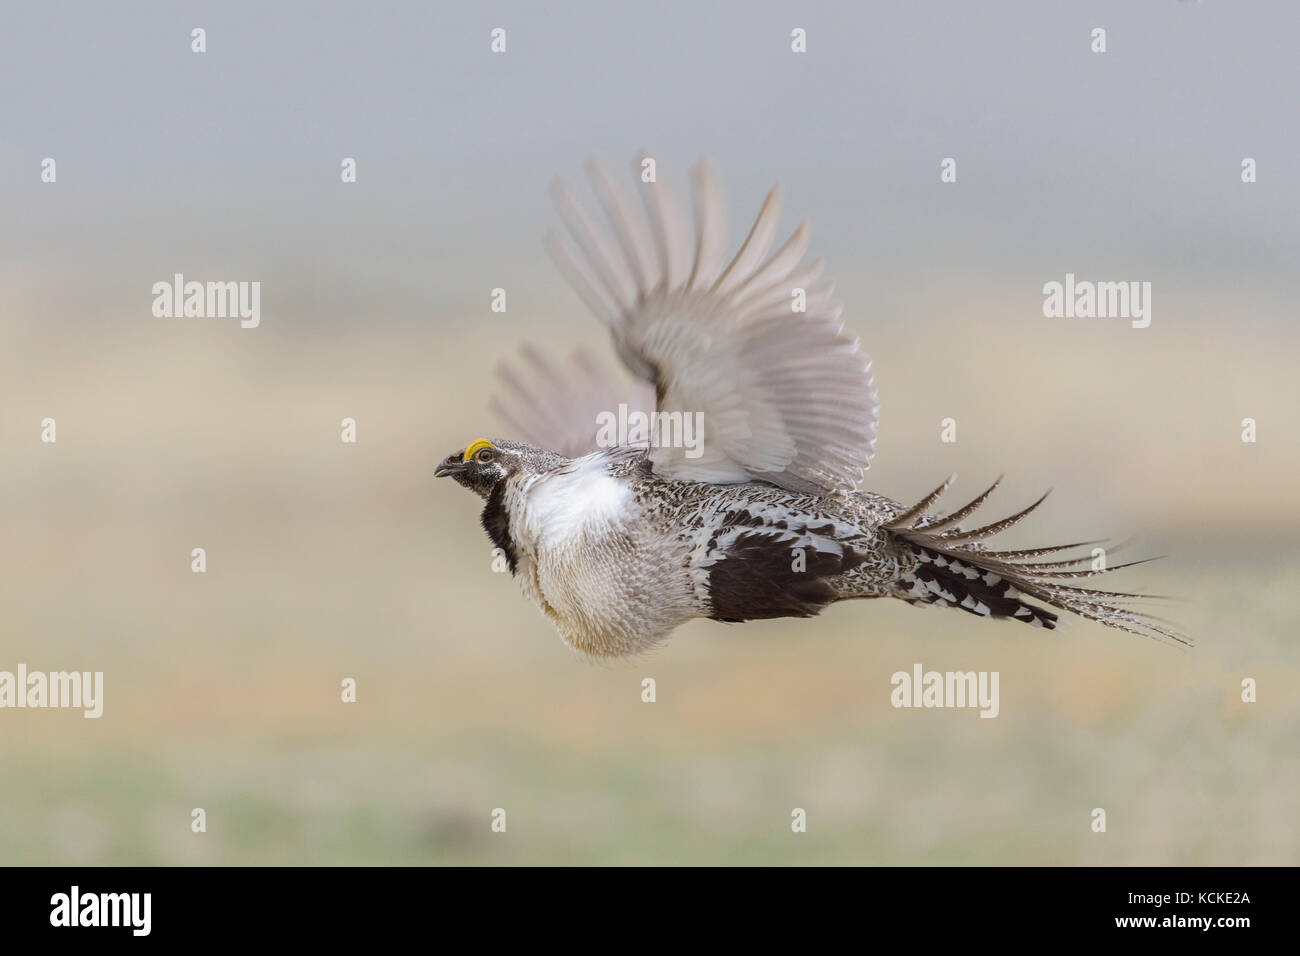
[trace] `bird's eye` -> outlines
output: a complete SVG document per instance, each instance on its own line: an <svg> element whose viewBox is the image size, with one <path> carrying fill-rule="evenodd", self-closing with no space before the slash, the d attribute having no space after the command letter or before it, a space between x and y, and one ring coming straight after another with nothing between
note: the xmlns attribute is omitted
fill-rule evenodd
<svg viewBox="0 0 1300 956"><path fill-rule="evenodd" d="M474 456L475 460L481 463L486 463L492 461L493 457L493 451L489 448L483 448L476 452Z"/></svg>

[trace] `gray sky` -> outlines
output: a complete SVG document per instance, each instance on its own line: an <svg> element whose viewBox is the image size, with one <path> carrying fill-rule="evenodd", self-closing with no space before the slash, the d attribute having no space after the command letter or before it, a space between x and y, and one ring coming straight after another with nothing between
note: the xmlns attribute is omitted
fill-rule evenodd
<svg viewBox="0 0 1300 956"><path fill-rule="evenodd" d="M379 301L394 318L477 300L493 268L558 283L538 246L552 219L544 188L557 172L580 178L582 157L594 150L622 163L645 145L680 175L701 154L718 163L740 229L771 182L783 182L789 227L806 215L834 275L879 287L876 298L906 293L881 278L931 285L970 274L1030 291L1065 271L1178 282L1191 299L1244 287L1266 304L1290 301L1296 291L1300 75L1293 49L1300 13L1287 2L700 3L260 4L11 5L0 43L0 170L6 209L0 256L25 277L101 274L100 300L177 269L280 277L280 295L327 320ZM958 184L939 186L938 163L946 155L958 159ZM49 155L59 162L57 188L39 183L39 161ZM359 182L344 187L337 172L344 155L358 159ZM1257 158L1260 182L1245 187L1238 177L1243 156ZM789 33L797 25L808 32L808 53L791 54ZM487 50L493 26L509 31L505 56ZM190 53L189 30L207 29L208 53ZM1107 29L1109 52L1090 52L1090 30Z"/></svg>

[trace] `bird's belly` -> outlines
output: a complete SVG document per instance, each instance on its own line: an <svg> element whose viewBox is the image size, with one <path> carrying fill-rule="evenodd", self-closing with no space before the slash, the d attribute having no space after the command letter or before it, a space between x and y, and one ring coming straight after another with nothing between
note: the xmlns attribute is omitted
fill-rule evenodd
<svg viewBox="0 0 1300 956"><path fill-rule="evenodd" d="M568 644L583 652L599 656L618 656L645 651L663 641L675 627L694 616L688 607L689 583L679 564L676 569L653 549L640 547L629 537L621 536L615 541L605 540L598 549L563 542L543 549L537 554L535 568L536 596Z"/></svg>
<svg viewBox="0 0 1300 956"><path fill-rule="evenodd" d="M607 473L599 461L541 479L527 491L510 526L519 551L524 589L536 600L570 646L594 655L615 656L643 651L662 641L674 627L690 617L683 606L691 593L682 549L647 527L626 482Z"/></svg>

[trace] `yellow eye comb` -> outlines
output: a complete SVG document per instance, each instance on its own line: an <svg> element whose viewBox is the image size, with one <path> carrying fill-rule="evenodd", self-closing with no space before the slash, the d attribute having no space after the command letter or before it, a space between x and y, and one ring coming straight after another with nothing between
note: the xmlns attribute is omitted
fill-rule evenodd
<svg viewBox="0 0 1300 956"><path fill-rule="evenodd" d="M463 456L463 461L467 462L480 450L484 448L492 448L493 446L489 440L481 438L472 442L466 449Z"/></svg>

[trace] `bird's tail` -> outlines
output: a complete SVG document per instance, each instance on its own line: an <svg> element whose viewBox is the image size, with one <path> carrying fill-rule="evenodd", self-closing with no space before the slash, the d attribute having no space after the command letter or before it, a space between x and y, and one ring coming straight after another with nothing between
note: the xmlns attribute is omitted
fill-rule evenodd
<svg viewBox="0 0 1300 956"><path fill-rule="evenodd" d="M1092 553L1082 557L1038 560L1045 556L1100 543L1095 541L1011 551L987 550L984 540L1014 526L1037 508L1047 495L1010 517L966 531L958 524L973 514L997 487L1001 479L968 504L943 517L928 513L956 476L951 476L939 488L885 525L885 529L920 560L916 567L897 581L896 596L917 605L954 606L982 616L1018 619L1037 627L1056 629L1058 613L1025 600L1030 599L1133 634L1189 645L1193 642L1168 623L1127 606L1133 601L1150 599L1150 595L1085 588L1062 582L1094 576L1145 562L1141 561L1097 568Z"/></svg>

